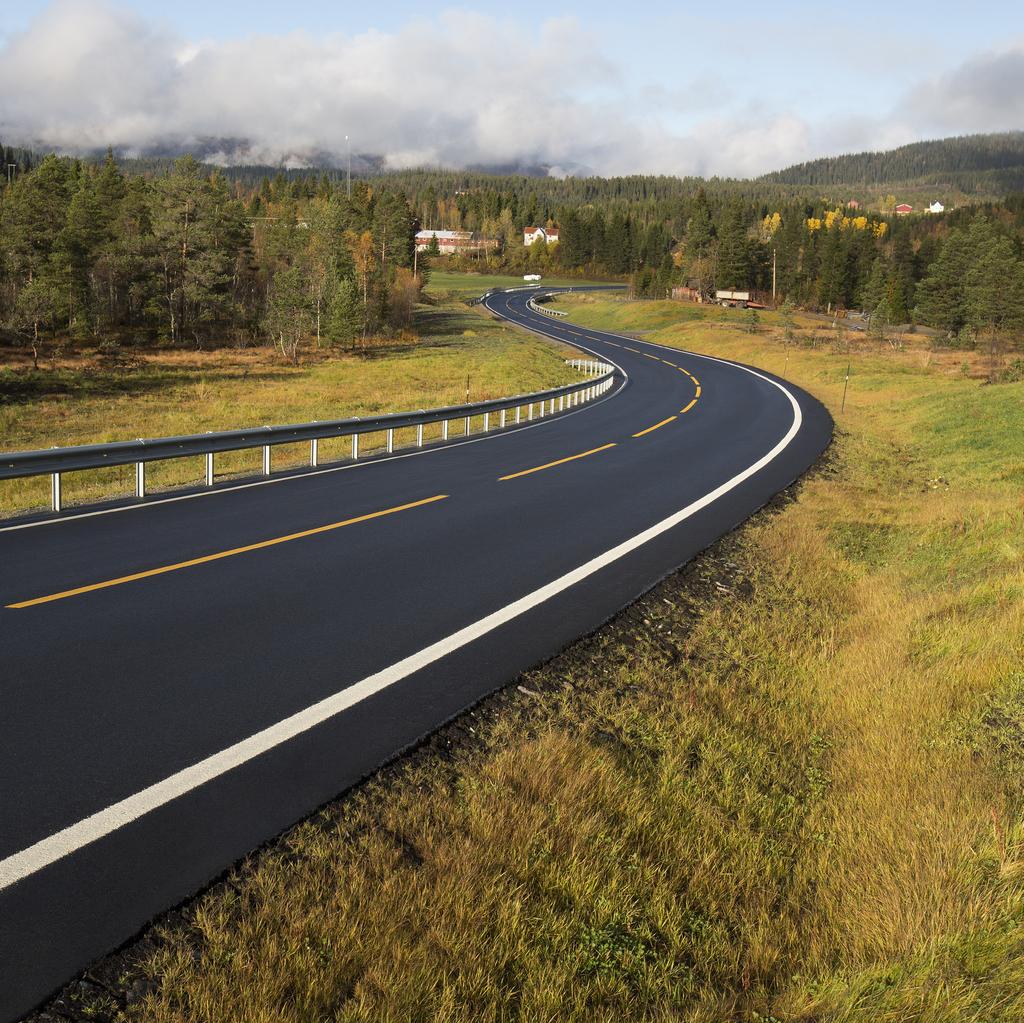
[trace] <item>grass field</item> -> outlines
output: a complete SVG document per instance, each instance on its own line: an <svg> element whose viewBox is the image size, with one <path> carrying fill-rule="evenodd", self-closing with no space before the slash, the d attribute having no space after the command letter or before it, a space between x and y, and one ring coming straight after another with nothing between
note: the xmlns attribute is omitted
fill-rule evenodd
<svg viewBox="0 0 1024 1023"><path fill-rule="evenodd" d="M90 351L66 357L33 371L23 352L0 357L0 448L20 450L374 414L460 403L475 400L545 389L577 378L564 362L571 350L499 324L478 311L450 303L421 308L417 317L418 338L352 353L311 353L304 364L292 367L266 348L222 349L212 352L153 350L137 353L134 366L110 367ZM131 493L134 467L128 466L68 475L63 482L68 503ZM0 482L0 514L44 506L48 498L49 478ZM151 464L147 475L152 489L198 482L204 473L200 458ZM259 450L218 455L218 474L258 471ZM304 444L275 450L275 464L299 463L309 455ZM321 461L344 456L345 440L321 442ZM382 440L368 436L361 448L366 453Z"/></svg>
<svg viewBox="0 0 1024 1023"><path fill-rule="evenodd" d="M517 276L486 274L473 274L433 270L426 290L428 294L440 297L464 300L475 298L494 288L507 288L524 287L531 283L524 281L522 275ZM604 282L546 276L538 283L542 286L582 286L610 283Z"/></svg>
<svg viewBox="0 0 1024 1023"><path fill-rule="evenodd" d="M651 333L646 338L781 371L829 404L838 422L834 448L792 501L767 512L611 623L442 735L423 752L299 827L161 929L124 961L125 981L146 994L130 1005L117 1004L99 987L86 989L95 1012L157 1023L210 1021L608 1021L941 1023L1024 1020L1024 500L1024 384L985 386L915 352L856 350L846 411L838 413L848 356L838 345L782 345L780 337L692 319L674 325L666 310L594 301L578 317Z"/></svg>

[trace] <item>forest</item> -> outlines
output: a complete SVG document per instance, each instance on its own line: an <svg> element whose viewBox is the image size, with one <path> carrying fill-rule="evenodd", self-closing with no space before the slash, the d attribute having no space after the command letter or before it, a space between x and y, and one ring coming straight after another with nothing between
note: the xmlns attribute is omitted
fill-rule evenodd
<svg viewBox="0 0 1024 1023"><path fill-rule="evenodd" d="M761 180L767 184L824 187L839 185L879 186L918 182L952 185L968 193L1016 191L1024 189L1024 131L955 137L912 143L889 151L859 153L819 159L799 164L765 175Z"/></svg>
<svg viewBox="0 0 1024 1023"><path fill-rule="evenodd" d="M185 156L166 172L155 177L126 176L111 155L98 164L49 155L13 176L0 197L0 316L4 326L38 350L41 341L58 336L107 342L162 340L184 346L271 342L294 361L302 343L349 343L382 330L408 328L419 287L412 275L414 218L402 193L355 182L350 198L343 189L294 189L264 180L259 188L247 190Z"/></svg>
<svg viewBox="0 0 1024 1023"><path fill-rule="evenodd" d="M707 299L718 289L750 289L773 301L825 312L862 310L876 327L918 323L935 326L954 344L972 345L983 332L1009 334L1024 326L1024 192L997 201L965 204L944 214L903 217L857 210L802 185L649 177L558 179L433 170L377 175L350 185L336 172L226 172L185 157L159 166L119 163L111 154L95 162L4 148L9 175L0 192L0 326L34 350L61 337L111 344L161 341L178 346L271 343L293 361L305 345L347 345L409 329L432 262L450 269L521 273L528 271L626 281L635 297L662 298L682 284ZM496 249L441 259L413 252L418 228L461 229L499 240ZM559 228L559 243L523 246L523 228L532 224Z"/></svg>

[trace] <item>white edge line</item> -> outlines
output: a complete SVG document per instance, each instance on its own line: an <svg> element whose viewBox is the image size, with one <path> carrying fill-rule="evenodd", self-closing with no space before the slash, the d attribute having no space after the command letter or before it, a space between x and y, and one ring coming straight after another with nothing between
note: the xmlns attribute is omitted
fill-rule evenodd
<svg viewBox="0 0 1024 1023"><path fill-rule="evenodd" d="M802 414L798 403L788 388L751 368L730 364L777 387L789 399L795 416L785 436L766 454L737 475L679 511L562 576L452 634L253 735L79 821L0 861L0 887L1 891L149 813L327 721L520 616L584 580L676 526L759 472L787 447L802 427Z"/></svg>

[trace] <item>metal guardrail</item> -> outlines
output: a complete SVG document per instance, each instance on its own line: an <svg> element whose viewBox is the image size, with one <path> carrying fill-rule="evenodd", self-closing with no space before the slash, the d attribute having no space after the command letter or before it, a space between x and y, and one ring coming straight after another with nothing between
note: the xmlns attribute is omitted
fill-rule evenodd
<svg viewBox="0 0 1024 1023"><path fill-rule="evenodd" d="M579 359L566 361L588 376L587 380L549 390L474 403L410 412L392 413L364 419L360 417L179 436L0 454L0 481L44 475L51 475L51 508L55 513L62 510L61 478L64 473L123 465L135 464L135 497L146 497L146 463L177 458L205 456L205 484L214 486L216 453L263 448L262 474L269 476L272 470L271 448L284 444L310 442L309 466L314 469L319 463L318 441L325 439L351 436L351 460L359 459L359 437L364 434L384 432L386 453L395 449L395 431L416 427L416 447L424 447L424 426L441 423L441 443L449 440L449 424L460 419L464 422L463 436L470 435L472 418L483 416L482 433L492 430L491 415L497 416L496 430L556 414L598 398L612 386L615 368L606 362Z"/></svg>
<svg viewBox="0 0 1024 1023"><path fill-rule="evenodd" d="M532 298L528 300L527 305L531 310L548 316L561 318L569 314L565 311L550 309L538 304L536 298ZM552 297L550 295L540 296L540 298Z"/></svg>

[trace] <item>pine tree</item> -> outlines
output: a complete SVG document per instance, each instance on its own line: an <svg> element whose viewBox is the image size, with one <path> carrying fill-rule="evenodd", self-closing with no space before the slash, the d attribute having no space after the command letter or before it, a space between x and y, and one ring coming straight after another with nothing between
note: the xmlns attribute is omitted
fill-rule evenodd
<svg viewBox="0 0 1024 1023"><path fill-rule="evenodd" d="M733 290L746 288L750 285L751 267L750 251L742 206L733 205L726 212L719 233L718 258L715 282L716 288Z"/></svg>
<svg viewBox="0 0 1024 1023"><path fill-rule="evenodd" d="M362 335L364 327L364 319L362 299L358 285L354 278L349 277L339 280L332 299L328 333L329 340L335 344L351 345Z"/></svg>

